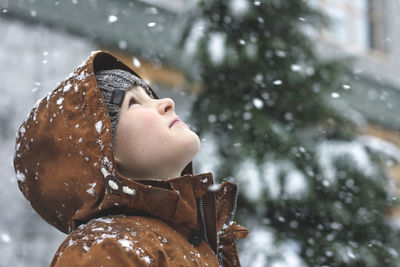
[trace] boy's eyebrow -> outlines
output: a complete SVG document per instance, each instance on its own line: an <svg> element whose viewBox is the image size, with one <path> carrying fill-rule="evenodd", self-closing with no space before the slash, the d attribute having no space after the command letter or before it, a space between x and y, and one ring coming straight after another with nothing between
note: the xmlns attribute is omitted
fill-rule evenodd
<svg viewBox="0 0 400 267"><path fill-rule="evenodd" d="M135 85L133 86L127 90L127 92L131 91L139 93L141 91L143 92L151 98L153 97L150 95L149 94L141 85Z"/></svg>
<svg viewBox="0 0 400 267"><path fill-rule="evenodd" d="M139 85L135 85L131 87L126 91L131 91L135 90L136 91L140 90L141 89L138 89L142 87Z"/></svg>

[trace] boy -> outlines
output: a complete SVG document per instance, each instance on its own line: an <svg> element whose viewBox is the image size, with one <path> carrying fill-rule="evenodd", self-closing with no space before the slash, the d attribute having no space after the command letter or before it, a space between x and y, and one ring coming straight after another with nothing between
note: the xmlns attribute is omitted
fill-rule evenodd
<svg viewBox="0 0 400 267"><path fill-rule="evenodd" d="M240 266L234 239L246 237L248 231L232 221L236 208L237 186L229 182L223 183L216 191L211 173L193 175L192 160L200 148L199 138L174 114L174 102L170 98L160 99L155 93L134 71L106 52L96 51L85 62L53 91L37 103L19 129L16 142L14 165L19 187L32 206L47 222L69 235L59 248L50 266Z"/></svg>

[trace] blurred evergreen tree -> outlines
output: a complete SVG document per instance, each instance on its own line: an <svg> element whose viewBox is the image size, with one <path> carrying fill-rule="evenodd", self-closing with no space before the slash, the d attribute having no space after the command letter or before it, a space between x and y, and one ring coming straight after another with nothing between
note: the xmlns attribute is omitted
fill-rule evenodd
<svg viewBox="0 0 400 267"><path fill-rule="evenodd" d="M253 230L241 247L242 266L271 266L278 263L289 266L395 266L399 259L399 231L388 217L388 210L397 204L386 168L398 159L387 151L394 148L387 143L380 143L389 147L384 151L375 149L372 142L378 140L362 135L355 111L334 100L339 96L345 94L351 83L351 61L347 59L323 60L316 54L312 32L329 24L328 19L304 1L281 0L247 1L204 0L199 2L199 12L192 20L187 36L201 28L203 32L197 43L197 58L201 66L202 90L197 96L192 109L192 122L199 135L211 134L218 147L219 164L214 176L221 180L232 179L241 185L238 210L238 221Z"/></svg>

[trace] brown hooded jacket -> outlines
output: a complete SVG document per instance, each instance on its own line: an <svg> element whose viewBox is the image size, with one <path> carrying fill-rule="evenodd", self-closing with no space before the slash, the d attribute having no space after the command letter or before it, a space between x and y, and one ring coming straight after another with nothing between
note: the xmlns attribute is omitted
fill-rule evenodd
<svg viewBox="0 0 400 267"><path fill-rule="evenodd" d="M111 126L106 105L97 84L94 73L101 70L119 68L137 75L133 70L105 51L96 51L48 95L39 100L18 130L14 158L14 166L20 190L42 218L62 232L69 234L54 256L51 266L240 266L235 240L247 236L247 230L233 222L237 198L237 186L229 182L225 182L218 187L213 185L212 173L193 174L192 161L187 165L179 177L169 179L165 181L157 180L146 181L129 179L118 173L113 157Z"/></svg>

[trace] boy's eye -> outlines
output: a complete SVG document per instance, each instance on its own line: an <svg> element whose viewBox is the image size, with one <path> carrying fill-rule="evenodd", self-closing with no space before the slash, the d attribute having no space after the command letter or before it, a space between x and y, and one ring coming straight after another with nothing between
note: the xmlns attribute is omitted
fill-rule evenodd
<svg viewBox="0 0 400 267"><path fill-rule="evenodd" d="M131 97L129 101L128 107L129 107L134 104L138 102L132 97Z"/></svg>

